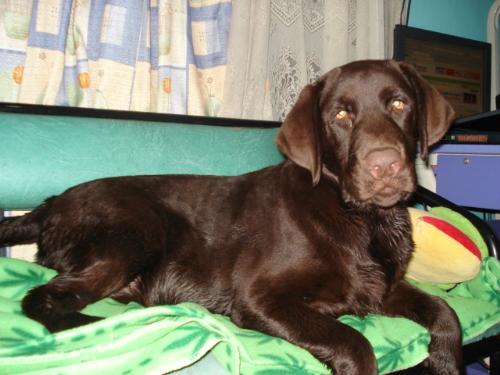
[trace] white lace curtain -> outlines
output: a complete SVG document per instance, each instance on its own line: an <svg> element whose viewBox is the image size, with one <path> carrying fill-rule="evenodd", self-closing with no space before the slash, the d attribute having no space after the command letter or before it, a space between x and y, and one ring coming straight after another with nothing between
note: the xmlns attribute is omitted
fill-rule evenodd
<svg viewBox="0 0 500 375"><path fill-rule="evenodd" d="M220 116L246 118L282 120L295 101L301 88L333 67L358 59L391 57L392 53L392 31L395 25L406 12L402 10L404 0L232 0L232 15L225 83L223 105Z"/></svg>

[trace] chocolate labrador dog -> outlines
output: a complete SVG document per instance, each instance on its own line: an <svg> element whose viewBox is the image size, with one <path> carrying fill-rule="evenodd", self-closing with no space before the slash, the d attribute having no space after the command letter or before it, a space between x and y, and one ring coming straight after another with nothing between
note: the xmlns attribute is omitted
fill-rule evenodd
<svg viewBox="0 0 500 375"><path fill-rule="evenodd" d="M432 335L426 366L428 373L439 375L462 375L461 332L456 315L446 303L411 286L403 279L413 248L410 224L405 202L417 186L414 165L417 142L424 158L430 144L435 143L446 132L453 117L453 110L440 94L420 77L411 66L393 61L358 61L332 70L313 84L306 86L285 120L277 137L277 145L288 158L285 162L253 173L234 177L171 175L107 178L84 183L53 197L25 216L6 219L0 224L0 244L38 242L38 263L57 270L59 274L47 284L33 288L21 302L25 314L55 332L99 320L79 313L86 305L104 297L111 297L123 302L136 301L146 306L190 301L204 305L212 312L228 315L237 325L281 337L308 350L338 374L376 375L377 367L371 346L364 336L336 319L343 314L365 315L369 313L406 317L426 327Z"/></svg>

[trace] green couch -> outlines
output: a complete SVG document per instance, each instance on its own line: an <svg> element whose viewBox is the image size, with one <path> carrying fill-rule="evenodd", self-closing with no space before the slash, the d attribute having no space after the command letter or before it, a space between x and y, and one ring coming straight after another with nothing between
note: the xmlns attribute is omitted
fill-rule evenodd
<svg viewBox="0 0 500 375"><path fill-rule="evenodd" d="M77 183L104 176L170 173L236 175L280 162L283 158L274 145L277 123L95 110L61 108L0 103L0 209L31 209L49 196L58 193ZM178 374L329 374L325 367L305 351L283 340L252 331L237 328L225 317L212 314L194 303L146 308L136 304L123 305L110 299L100 301L86 308L87 313L109 318L97 323L53 335L39 324L23 316L19 303L28 289L54 278L55 271L27 262L4 257L0 260L0 374L147 374L173 373ZM498 360L500 323L500 267L497 259L491 255L485 259L477 278L446 291L434 285L418 285L423 289L446 299L459 315L464 333L464 348L468 362L484 356ZM430 338L425 329L407 320L370 315L364 319L346 315L340 319L365 334L373 345L381 374L407 369L407 374L426 357ZM447 203L431 193L420 188L419 195L425 203L433 205ZM489 232L484 237L492 255L499 246Z"/></svg>

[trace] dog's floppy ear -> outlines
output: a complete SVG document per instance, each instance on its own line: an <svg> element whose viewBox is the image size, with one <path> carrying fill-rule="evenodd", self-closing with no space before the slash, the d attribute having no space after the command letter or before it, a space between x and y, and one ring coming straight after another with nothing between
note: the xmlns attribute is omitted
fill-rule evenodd
<svg viewBox="0 0 500 375"><path fill-rule="evenodd" d="M276 143L279 149L291 160L300 166L309 170L312 176L314 186L320 181L322 165L321 150L318 131L320 131L318 121L320 121L318 97L323 84L319 82L305 86L301 92L297 101L287 115L281 127L276 139Z"/></svg>
<svg viewBox="0 0 500 375"><path fill-rule="evenodd" d="M420 152L422 159L426 159L428 155L428 147L441 139L447 131L453 120L455 115L454 111L446 99L432 86L424 79L420 75L410 64L404 63L399 63L402 70L416 91L417 93L417 111L419 130Z"/></svg>

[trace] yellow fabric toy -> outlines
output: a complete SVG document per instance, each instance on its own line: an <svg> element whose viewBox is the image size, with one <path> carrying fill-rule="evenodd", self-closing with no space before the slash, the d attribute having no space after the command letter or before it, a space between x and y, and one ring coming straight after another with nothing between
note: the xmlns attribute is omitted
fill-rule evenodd
<svg viewBox="0 0 500 375"><path fill-rule="evenodd" d="M487 248L476 229L462 216L450 210L442 208L432 210L439 212L439 216L429 212L413 208L409 208L415 246L415 251L405 276L416 281L443 284L457 283L472 279L478 274L483 257L487 255Z"/></svg>

